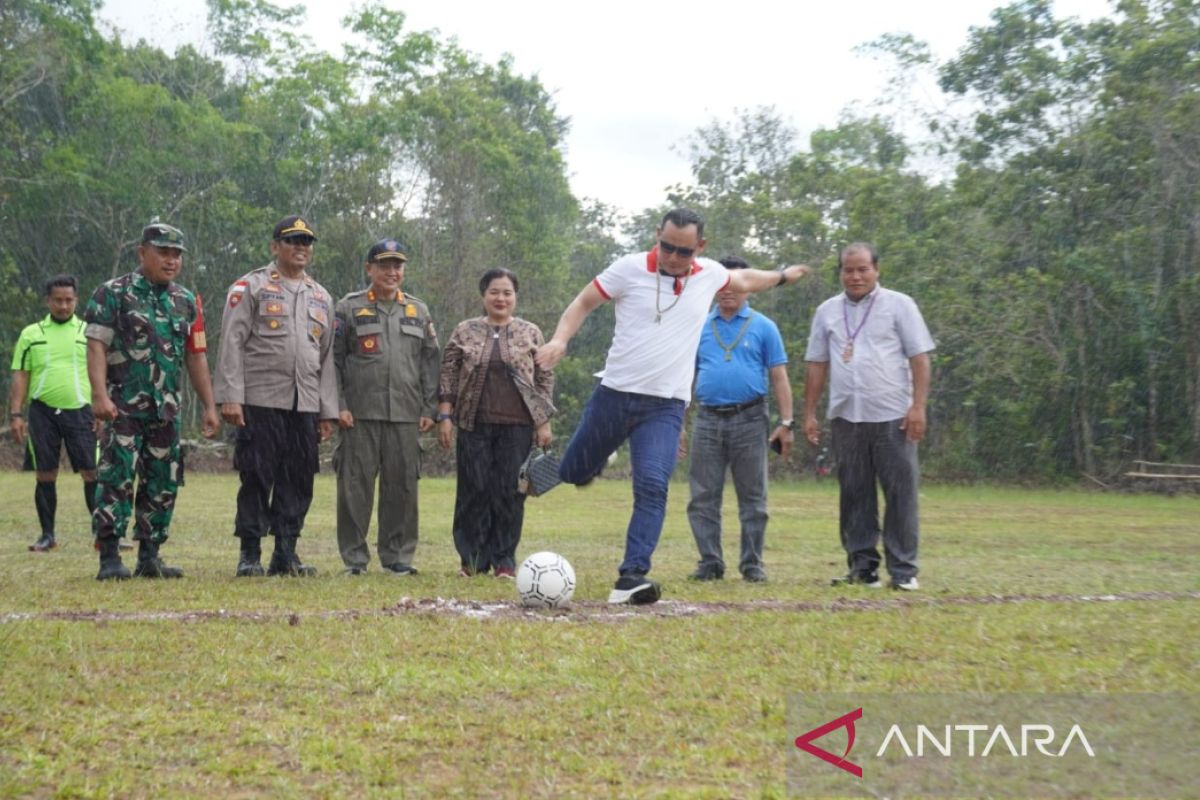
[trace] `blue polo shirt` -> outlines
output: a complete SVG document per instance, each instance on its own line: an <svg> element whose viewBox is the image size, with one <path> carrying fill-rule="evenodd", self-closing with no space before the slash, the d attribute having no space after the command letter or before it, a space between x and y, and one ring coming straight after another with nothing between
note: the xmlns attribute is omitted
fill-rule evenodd
<svg viewBox="0 0 1200 800"><path fill-rule="evenodd" d="M695 395L698 404L716 406L742 404L766 395L769 388L768 369L788 362L782 338L775 323L765 316L752 310L747 301L729 321L724 320L715 306L706 319L697 353ZM724 347L714 338L714 324L716 333ZM725 360L728 347L730 359ZM746 329L738 338L744 324Z"/></svg>

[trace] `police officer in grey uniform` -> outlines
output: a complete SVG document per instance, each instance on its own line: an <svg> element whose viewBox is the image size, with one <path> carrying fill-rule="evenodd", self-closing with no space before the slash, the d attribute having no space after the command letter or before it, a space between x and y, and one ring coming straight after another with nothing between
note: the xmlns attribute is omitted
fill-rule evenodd
<svg viewBox="0 0 1200 800"><path fill-rule="evenodd" d="M276 539L267 575L314 575L317 569L301 562L295 549L312 497L314 476L319 467L317 442L331 437L338 414L337 386L333 359L332 298L306 271L311 264L315 233L302 216L286 216L275 227L270 247L275 261L241 277L229 289L223 317L215 389L223 419L237 428L234 464L240 475L234 535L241 539L241 552L236 574L241 577L262 576L260 538L269 533Z"/></svg>
<svg viewBox="0 0 1200 800"><path fill-rule="evenodd" d="M339 415L340 439L334 461L338 476L337 507L338 544L348 574L363 574L370 558L366 538L372 511L377 477L384 490L379 496L377 555L384 570L399 576L418 573L412 563L418 540L418 487L420 451L417 434L433 428L440 364L440 351L434 325L425 303L402 291L408 248L392 238L375 243L368 251L365 267L370 287L344 296L336 305L334 354L341 406Z"/></svg>

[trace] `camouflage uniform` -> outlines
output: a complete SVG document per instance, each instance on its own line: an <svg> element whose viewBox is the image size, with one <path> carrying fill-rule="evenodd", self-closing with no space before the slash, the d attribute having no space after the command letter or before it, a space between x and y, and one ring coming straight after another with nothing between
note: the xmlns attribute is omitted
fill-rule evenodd
<svg viewBox="0 0 1200 800"><path fill-rule="evenodd" d="M86 336L107 346L107 387L118 412L116 420L105 425L101 440L96 511L93 516L93 533L99 539L124 536L133 505L137 507L134 538L161 543L167 539L178 486L182 483L183 467L177 419L180 407L180 377L186 352L205 352L203 319L199 301L190 291L176 284L156 285L146 279L140 269L104 283L94 293L85 311ZM131 506L135 463L139 483L136 498Z"/></svg>

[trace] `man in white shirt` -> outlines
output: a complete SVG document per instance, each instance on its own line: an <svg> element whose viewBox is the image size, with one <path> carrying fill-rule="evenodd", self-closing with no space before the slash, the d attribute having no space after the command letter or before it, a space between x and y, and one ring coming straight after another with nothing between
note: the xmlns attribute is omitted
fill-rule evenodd
<svg viewBox="0 0 1200 800"><path fill-rule="evenodd" d="M887 567L893 588L917 591L918 509L917 491L919 475L917 445L926 431L926 407L930 378L929 352L936 346L912 297L879 286L879 256L872 244L854 243L843 249L838 265L844 292L820 304L814 316L806 354L805 435L812 444L819 444L821 428L816 408L827 382L830 386L829 410L840 488L840 533L850 571L833 582L880 587L878 575L880 531L876 482L883 488L886 505L882 533Z"/></svg>
<svg viewBox="0 0 1200 800"><path fill-rule="evenodd" d="M621 257L585 287L565 310L551 339L537 351L537 364L548 370L565 355L568 343L592 311L604 302L613 301L615 310L614 335L604 369L559 467L563 481L581 486L596 478L608 456L629 439L635 504L627 530L625 554L609 603L653 604L661 597L661 586L647 578L665 515L669 478L675 464L685 405L690 399L698 342L715 293L727 287L736 292L758 292L797 281L811 270L798 264L775 271L745 269L729 272L718 262L700 257L705 247L703 218L690 209L677 208L666 214L657 230L657 246L650 251Z"/></svg>

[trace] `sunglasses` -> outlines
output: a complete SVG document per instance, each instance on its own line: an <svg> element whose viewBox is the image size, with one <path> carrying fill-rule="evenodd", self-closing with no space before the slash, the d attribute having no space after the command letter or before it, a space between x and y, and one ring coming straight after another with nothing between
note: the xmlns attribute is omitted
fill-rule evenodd
<svg viewBox="0 0 1200 800"><path fill-rule="evenodd" d="M280 241L294 247L308 247L313 245L315 241L315 238L311 236L302 235L300 236L290 236L281 238Z"/></svg>
<svg viewBox="0 0 1200 800"><path fill-rule="evenodd" d="M676 254L683 258L691 258L697 250L694 248L680 247L667 243L659 238L658 243L659 250L667 255Z"/></svg>

